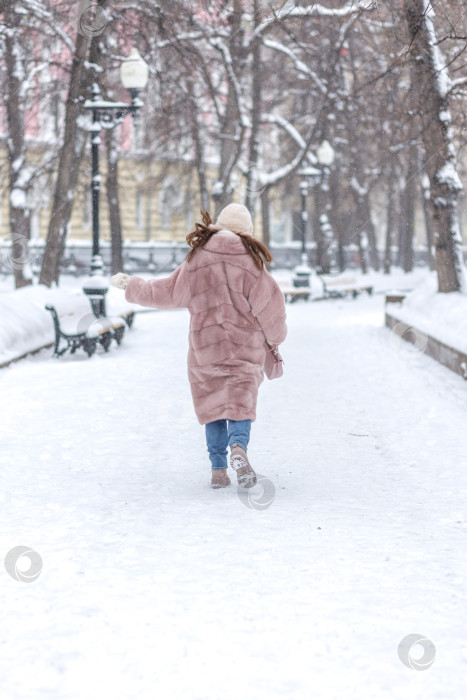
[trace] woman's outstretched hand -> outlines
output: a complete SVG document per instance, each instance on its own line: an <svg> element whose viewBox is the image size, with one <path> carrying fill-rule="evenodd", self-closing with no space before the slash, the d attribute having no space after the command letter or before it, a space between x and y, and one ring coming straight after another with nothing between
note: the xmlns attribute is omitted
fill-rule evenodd
<svg viewBox="0 0 467 700"><path fill-rule="evenodd" d="M119 272L111 277L110 280L111 285L124 290L126 287L130 279L130 276L124 273Z"/></svg>

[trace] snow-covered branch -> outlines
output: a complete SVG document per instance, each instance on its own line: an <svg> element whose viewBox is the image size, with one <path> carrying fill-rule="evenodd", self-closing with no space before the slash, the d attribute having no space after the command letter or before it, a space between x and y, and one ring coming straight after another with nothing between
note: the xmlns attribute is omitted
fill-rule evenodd
<svg viewBox="0 0 467 700"><path fill-rule="evenodd" d="M306 142L305 140L294 126L286 119L280 115L276 114L268 113L263 113L261 116L261 122L264 123L276 124L286 131L289 136L296 142L299 147L303 149L306 148Z"/></svg>
<svg viewBox="0 0 467 700"><path fill-rule="evenodd" d="M366 196L368 193L369 187L368 189L368 184L364 185L360 185L360 184L355 176L352 176L349 183L351 187L358 196L362 198Z"/></svg>
<svg viewBox="0 0 467 700"><path fill-rule="evenodd" d="M22 0L22 5L35 17L49 26L53 33L55 35L62 39L62 40L72 54L75 49L74 43L70 37L55 19L50 11L48 11L39 0Z"/></svg>
<svg viewBox="0 0 467 700"><path fill-rule="evenodd" d="M299 18L317 17L336 18L346 18L353 14L373 9L374 7L374 0L350 0L343 8L329 8L319 4L313 4L306 6L294 6L290 7L288 3L279 11L274 12L261 23L256 28L252 35L252 39L260 35L273 25L290 19Z"/></svg>
<svg viewBox="0 0 467 700"><path fill-rule="evenodd" d="M43 70L49 67L49 62L42 62L42 63L30 69L26 79L23 80L20 89L20 95L23 100L33 84L34 79L37 74Z"/></svg>
<svg viewBox="0 0 467 700"><path fill-rule="evenodd" d="M213 37L210 41L211 45L219 50L222 55L229 80L234 88L241 127L245 129L249 127L249 120L247 117L240 84L234 70L232 57L228 48L224 42L218 37Z"/></svg>
<svg viewBox="0 0 467 700"><path fill-rule="evenodd" d="M451 80L451 83L449 91L450 93L454 92L460 88L462 88L467 87L467 77L462 77L464 78L459 78L455 80Z"/></svg>
<svg viewBox="0 0 467 700"><path fill-rule="evenodd" d="M424 24L428 37L430 55L434 70L436 74L436 85L440 98L446 98L447 95L451 88L451 83L447 67L437 41L437 37L434 25L434 13L432 0L423 0L423 7L424 11L422 20Z"/></svg>
<svg viewBox="0 0 467 700"><path fill-rule="evenodd" d="M316 73L297 57L291 49L280 42L266 38L261 41L266 47L282 53L288 56L292 60L297 71L302 74L312 79L321 92L325 94L327 92L327 88L324 82L318 77Z"/></svg>

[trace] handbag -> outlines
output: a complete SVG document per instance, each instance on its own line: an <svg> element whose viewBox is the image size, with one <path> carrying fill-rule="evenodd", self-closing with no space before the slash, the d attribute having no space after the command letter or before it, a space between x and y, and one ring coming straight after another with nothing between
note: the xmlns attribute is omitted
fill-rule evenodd
<svg viewBox="0 0 467 700"><path fill-rule="evenodd" d="M264 370L267 377L271 380L279 377L283 375L283 367L284 361L279 351L277 344L271 346L265 339L266 353Z"/></svg>
<svg viewBox="0 0 467 700"><path fill-rule="evenodd" d="M270 345L267 339L263 329L257 318L255 317L257 323L263 334L265 340L264 344L266 351L264 366L264 371L269 380L283 376L283 367L284 361L279 351L277 344Z"/></svg>
<svg viewBox="0 0 467 700"><path fill-rule="evenodd" d="M270 345L267 340L265 333L257 317L255 316L255 320L263 334L264 338L264 344L266 351L264 366L264 371L268 379L270 380L281 377L283 374L283 366L285 363L279 351L279 346L276 344Z"/></svg>

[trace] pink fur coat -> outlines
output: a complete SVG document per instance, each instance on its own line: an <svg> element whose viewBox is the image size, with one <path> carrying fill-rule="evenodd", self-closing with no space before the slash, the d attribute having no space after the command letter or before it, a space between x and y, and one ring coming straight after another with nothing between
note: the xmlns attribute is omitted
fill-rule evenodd
<svg viewBox="0 0 467 700"><path fill-rule="evenodd" d="M125 294L127 301L149 307L164 308L188 307L191 317L189 337L188 373L196 416L201 424L224 418L236 420L255 419L258 387L264 379L265 343L261 325L268 340L274 343L282 343L287 333L284 296L277 283L266 269L258 270L239 237L234 233L224 230L214 234L203 248L198 250L191 260L180 265L168 278L148 281L133 276L128 283Z"/></svg>

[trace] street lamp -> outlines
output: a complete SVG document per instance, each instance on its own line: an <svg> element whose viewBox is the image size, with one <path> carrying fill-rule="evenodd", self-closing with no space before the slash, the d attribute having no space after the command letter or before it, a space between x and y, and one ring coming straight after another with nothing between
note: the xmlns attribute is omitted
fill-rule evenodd
<svg viewBox="0 0 467 700"><path fill-rule="evenodd" d="M335 159L335 152L333 148L330 143L325 139L321 144L317 150L317 155L318 161L322 166L326 167L330 167L333 163Z"/></svg>
<svg viewBox="0 0 467 700"><path fill-rule="evenodd" d="M301 169L298 174L301 176L300 186L301 200L301 260L299 265L295 268L293 282L294 287L310 287L310 275L312 271L308 263L308 257L306 251L306 235L308 215L307 206L307 200L309 185L312 178L320 175L320 171L310 165Z"/></svg>
<svg viewBox="0 0 467 700"><path fill-rule="evenodd" d="M316 151L318 161L321 168L319 183L318 197L316 198L317 212L317 220L320 232L316 232L318 247L317 245L318 262L318 272L323 272L328 270L328 261L329 243L333 237L332 228L328 218L329 200L327 193L330 168L334 162L335 158L335 151L328 141L324 140Z"/></svg>
<svg viewBox="0 0 467 700"><path fill-rule="evenodd" d="M132 114L135 119L143 104L139 97L140 92L145 88L148 80L148 66L135 47L121 64L120 75L122 84L128 91L131 97L131 105L124 102L113 102L102 99L98 84L94 83L92 90L92 100L86 100L84 107L92 112L92 124L90 128L92 152L92 223L93 241L91 271L89 277L84 280L83 291L89 296L92 308L97 317L105 317L105 295L108 290L108 283L103 274L103 263L99 245L99 206L100 184L101 180L99 172L99 148L101 141L101 131L113 129L124 120L128 114Z"/></svg>

